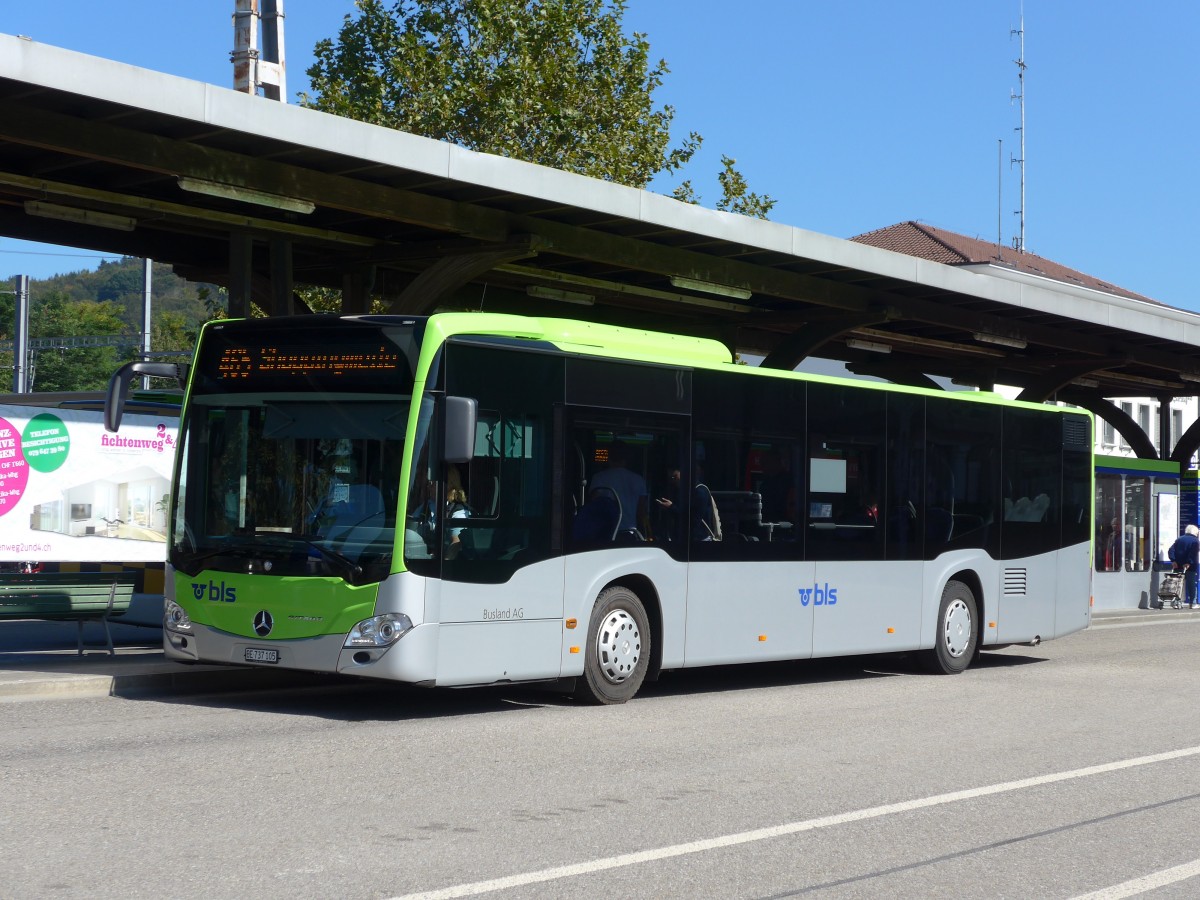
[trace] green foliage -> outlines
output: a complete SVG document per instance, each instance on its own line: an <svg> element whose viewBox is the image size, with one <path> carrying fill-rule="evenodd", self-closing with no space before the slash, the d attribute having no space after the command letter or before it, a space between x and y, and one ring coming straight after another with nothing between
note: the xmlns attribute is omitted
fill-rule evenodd
<svg viewBox="0 0 1200 900"><path fill-rule="evenodd" d="M127 302L127 298L140 297L144 294L144 277L140 260L133 266L103 262L97 271L96 300L103 302L111 301L119 303Z"/></svg>
<svg viewBox="0 0 1200 900"><path fill-rule="evenodd" d="M296 294L307 306L314 313L342 313L342 290L334 288L306 285L298 285L294 288ZM387 314L388 306L381 297L372 297L369 312L373 314Z"/></svg>
<svg viewBox="0 0 1200 900"><path fill-rule="evenodd" d="M136 336L141 332L143 317L143 263L141 259L128 258L103 263L94 271L80 271L30 282L30 338L130 335L134 338L130 346L64 349L38 349L32 353L31 389L37 392L105 389L112 373L125 360L137 357ZM175 275L168 265L155 263L152 268L151 347L154 352L175 351L192 352L201 322L224 315L224 294L212 286L189 283ZM0 292L0 340L12 341L15 324L15 297ZM0 392L11 390L12 351L0 352Z"/></svg>
<svg viewBox="0 0 1200 900"><path fill-rule="evenodd" d="M42 349L37 351L33 362L30 383L32 389L39 392L97 390L106 386L121 357L119 349L112 347L72 349ZM122 310L113 304L90 301L71 301L63 293L54 293L42 298L41 302L31 307L30 323L31 337L54 337L118 335L125 331L120 316Z"/></svg>
<svg viewBox="0 0 1200 900"><path fill-rule="evenodd" d="M182 351L190 354L194 348L198 333L196 328L190 327L181 313L167 311L153 317L151 325L151 347L154 352Z"/></svg>
<svg viewBox="0 0 1200 900"><path fill-rule="evenodd" d="M343 310L341 306L342 300L341 291L337 289L313 286L296 287L296 294L304 301L313 313L339 313Z"/></svg>
<svg viewBox="0 0 1200 900"><path fill-rule="evenodd" d="M70 301L111 302L121 308L121 321L129 331L141 332L143 317L143 260L127 257L116 261L103 261L96 270L66 273L42 280L31 281L32 310L35 310L43 297L55 293ZM216 303L212 308L206 307L205 298L219 293L214 286L188 282L174 274L170 265L153 262L151 276L151 306L153 319L166 312L179 313L188 329L195 330L205 321L216 316ZM8 300L11 307L12 298L0 294L0 332L9 337L13 322L11 308L6 309L1 301Z"/></svg>
<svg viewBox="0 0 1200 900"><path fill-rule="evenodd" d="M676 172L691 159L702 139L694 132L679 146L669 147L673 107L655 105L653 95L669 71L665 61L651 62L645 34L626 35L621 26L627 0L399 0L389 8L380 0L357 0L358 18L346 17L337 39L320 41L315 50L316 62L308 71L314 94L300 97L303 104L336 114L455 143L474 150L516 158L640 188L661 172Z"/></svg>
<svg viewBox="0 0 1200 900"><path fill-rule="evenodd" d="M736 160L722 154L722 171L718 173L717 179L722 192L722 197L716 204L717 209L756 218L767 219L770 211L775 205L777 201L768 195L751 192L744 177L735 167ZM690 179L684 181L673 190L672 195L675 199L692 204L700 204L700 199Z"/></svg>
<svg viewBox="0 0 1200 900"><path fill-rule="evenodd" d="M722 154L722 172L718 174L718 181L722 189L722 200L717 203L717 209L753 217L765 219L777 201L767 195L762 195L749 191L744 177L734 167L736 160Z"/></svg>

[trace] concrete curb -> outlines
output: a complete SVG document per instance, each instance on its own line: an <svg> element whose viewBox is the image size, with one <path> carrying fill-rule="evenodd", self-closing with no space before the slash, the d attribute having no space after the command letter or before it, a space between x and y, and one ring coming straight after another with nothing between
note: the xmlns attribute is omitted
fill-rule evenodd
<svg viewBox="0 0 1200 900"><path fill-rule="evenodd" d="M1160 609L1129 608L1097 610L1092 613L1092 625L1112 621L1129 621L1133 620L1150 621L1182 619L1194 619L1200 622L1200 609L1192 610L1187 608L1179 609L1169 607Z"/></svg>
<svg viewBox="0 0 1200 900"><path fill-rule="evenodd" d="M113 676L39 676L31 673L29 677L9 680L0 685L0 703L6 702L35 700L103 697L111 695L114 680Z"/></svg>

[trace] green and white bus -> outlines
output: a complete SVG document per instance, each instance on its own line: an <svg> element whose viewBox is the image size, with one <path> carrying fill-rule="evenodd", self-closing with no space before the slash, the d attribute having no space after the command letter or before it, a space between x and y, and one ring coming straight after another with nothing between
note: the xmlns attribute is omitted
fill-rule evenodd
<svg viewBox="0 0 1200 900"><path fill-rule="evenodd" d="M118 427L124 391L134 374L177 375L186 386L170 518L164 645L169 659L344 673L435 687L556 680L592 702L623 702L665 669L888 652L916 652L933 672L961 673L984 648L1049 639L1083 629L1091 622L1092 419L1083 411L1007 401L990 393L951 393L746 367L715 341L551 318L450 312L429 317L321 316L211 322L203 329L191 367L134 362L113 377L107 425ZM601 490L601 470L622 462L621 490Z"/></svg>

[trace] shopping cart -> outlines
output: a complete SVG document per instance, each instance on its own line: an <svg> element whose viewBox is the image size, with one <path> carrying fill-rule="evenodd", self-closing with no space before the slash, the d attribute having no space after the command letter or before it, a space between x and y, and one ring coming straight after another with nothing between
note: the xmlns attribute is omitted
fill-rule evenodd
<svg viewBox="0 0 1200 900"><path fill-rule="evenodd" d="M1158 592L1159 602L1159 608L1165 608L1169 606L1175 609L1181 609L1183 605L1184 591L1184 571L1171 571L1163 574Z"/></svg>

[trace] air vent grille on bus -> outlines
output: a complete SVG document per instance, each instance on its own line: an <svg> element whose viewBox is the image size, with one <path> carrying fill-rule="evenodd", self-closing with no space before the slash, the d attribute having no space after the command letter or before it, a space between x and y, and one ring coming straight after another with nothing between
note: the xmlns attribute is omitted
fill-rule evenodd
<svg viewBox="0 0 1200 900"><path fill-rule="evenodd" d="M1027 570L1023 568L1019 569L1005 569L1003 573L1003 593L1007 596L1022 596L1027 594Z"/></svg>
<svg viewBox="0 0 1200 900"><path fill-rule="evenodd" d="M1092 445L1089 420L1081 416L1075 415L1063 415L1063 447L1068 450L1089 451Z"/></svg>

